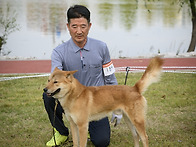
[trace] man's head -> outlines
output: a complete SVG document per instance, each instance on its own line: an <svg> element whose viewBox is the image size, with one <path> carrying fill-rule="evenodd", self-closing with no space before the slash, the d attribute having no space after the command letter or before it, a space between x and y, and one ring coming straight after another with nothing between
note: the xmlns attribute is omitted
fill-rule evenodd
<svg viewBox="0 0 196 147"><path fill-rule="evenodd" d="M74 6L69 8L67 12L67 19L68 21L67 26L71 36L75 44L81 48L83 48L87 40L87 36L91 26L90 19L90 11L85 7L80 5L76 5Z"/></svg>
<svg viewBox="0 0 196 147"><path fill-rule="evenodd" d="M82 17L86 19L88 22L89 24L90 22L90 12L85 6L79 5L75 5L71 7L70 7L67 12L67 19L68 23L70 23L70 19L78 18L82 18Z"/></svg>

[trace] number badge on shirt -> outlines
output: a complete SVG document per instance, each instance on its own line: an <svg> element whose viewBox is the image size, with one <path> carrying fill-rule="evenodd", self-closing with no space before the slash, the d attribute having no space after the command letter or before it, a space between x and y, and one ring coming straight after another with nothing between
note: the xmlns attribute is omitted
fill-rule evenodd
<svg viewBox="0 0 196 147"><path fill-rule="evenodd" d="M113 64L111 60L109 63L103 65L103 68L104 76L108 76L114 73L115 71L114 65Z"/></svg>

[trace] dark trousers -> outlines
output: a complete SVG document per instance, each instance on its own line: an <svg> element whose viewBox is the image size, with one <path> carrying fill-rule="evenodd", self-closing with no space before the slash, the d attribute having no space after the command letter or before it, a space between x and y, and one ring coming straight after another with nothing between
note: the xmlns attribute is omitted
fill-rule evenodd
<svg viewBox="0 0 196 147"><path fill-rule="evenodd" d="M93 121L89 123L89 127L90 137L93 144L97 147L106 147L109 145L110 141L110 126L108 118L107 117L97 121ZM45 108L49 118L50 122L52 125L52 126L56 128L58 132L62 135L68 136L69 135L69 131L67 127L64 124L63 120L63 116L62 116L64 112L62 107L61 106L59 102L56 109L55 124L53 124L54 120L54 115L55 99L51 97L49 97L44 93L43 92L43 97Z"/></svg>

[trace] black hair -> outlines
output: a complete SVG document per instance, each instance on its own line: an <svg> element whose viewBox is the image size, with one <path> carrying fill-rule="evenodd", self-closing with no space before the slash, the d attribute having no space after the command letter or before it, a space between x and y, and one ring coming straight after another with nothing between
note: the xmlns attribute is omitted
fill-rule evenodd
<svg viewBox="0 0 196 147"><path fill-rule="evenodd" d="M68 23L70 23L70 19L77 18L82 18L82 17L87 19L88 23L90 23L90 12L85 6L79 5L75 5L73 6L72 6L68 9L67 14L67 19Z"/></svg>

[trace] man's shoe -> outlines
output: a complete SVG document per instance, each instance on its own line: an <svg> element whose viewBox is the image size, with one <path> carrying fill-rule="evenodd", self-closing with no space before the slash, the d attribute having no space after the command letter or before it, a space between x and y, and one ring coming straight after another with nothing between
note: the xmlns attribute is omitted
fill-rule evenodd
<svg viewBox="0 0 196 147"><path fill-rule="evenodd" d="M88 131L87 140L90 141L90 133Z"/></svg>
<svg viewBox="0 0 196 147"><path fill-rule="evenodd" d="M59 145L67 141L68 140L68 136L61 135L55 128L55 133L53 137L52 136L51 140L46 143L46 146L53 147L51 146ZM54 140L55 137L55 142ZM56 140L56 145L55 143Z"/></svg>

